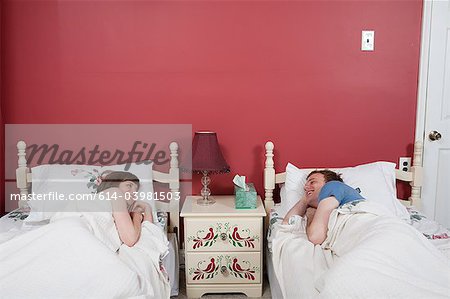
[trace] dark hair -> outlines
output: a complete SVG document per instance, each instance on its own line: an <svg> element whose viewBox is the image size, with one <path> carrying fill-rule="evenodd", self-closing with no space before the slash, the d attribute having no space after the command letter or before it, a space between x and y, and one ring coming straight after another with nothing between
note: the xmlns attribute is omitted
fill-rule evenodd
<svg viewBox="0 0 450 299"><path fill-rule="evenodd" d="M324 170L316 170L311 172L307 177L307 179L312 175L318 173L322 174L324 176L325 182L326 183L330 181L338 181L343 182L343 179L341 178L341 174L339 174L333 171L326 169Z"/></svg>
<svg viewBox="0 0 450 299"><path fill-rule="evenodd" d="M130 181L136 183L138 188L139 188L140 183L139 182L139 178L133 174L129 172L119 171L113 171L115 172L111 172L105 176L104 174L102 175L101 182L98 186L97 188L97 192L101 192L107 189L114 187L118 187L121 182Z"/></svg>

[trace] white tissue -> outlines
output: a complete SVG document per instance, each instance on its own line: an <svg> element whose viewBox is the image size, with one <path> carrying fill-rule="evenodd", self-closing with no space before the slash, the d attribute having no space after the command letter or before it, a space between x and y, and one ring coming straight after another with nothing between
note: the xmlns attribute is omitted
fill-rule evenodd
<svg viewBox="0 0 450 299"><path fill-rule="evenodd" d="M249 191L249 188L245 182L246 181L246 177L244 176L235 175L235 177L233 179L233 183L239 187L245 190L245 191Z"/></svg>

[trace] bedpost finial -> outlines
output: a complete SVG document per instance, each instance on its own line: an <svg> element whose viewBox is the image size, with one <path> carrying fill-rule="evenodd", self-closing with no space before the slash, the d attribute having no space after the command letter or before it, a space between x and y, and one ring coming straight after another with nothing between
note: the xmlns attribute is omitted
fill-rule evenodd
<svg viewBox="0 0 450 299"><path fill-rule="evenodd" d="M21 141L18 141L17 145L17 149L21 150L25 150L26 148L26 144L23 140L19 140Z"/></svg>
<svg viewBox="0 0 450 299"><path fill-rule="evenodd" d="M170 152L170 166L171 170L175 171L175 169L178 169L178 144L175 142L171 142L169 146Z"/></svg>
<svg viewBox="0 0 450 299"><path fill-rule="evenodd" d="M413 166L422 166L423 150L423 143L420 141L416 141L414 144L413 162Z"/></svg>
<svg viewBox="0 0 450 299"><path fill-rule="evenodd" d="M273 142L269 141L267 141L265 145L266 150L271 151L273 151L274 147L274 146Z"/></svg>
<svg viewBox="0 0 450 299"><path fill-rule="evenodd" d="M169 147L172 152L176 152L178 149L178 144L175 142L171 142L169 146Z"/></svg>
<svg viewBox="0 0 450 299"><path fill-rule="evenodd" d="M414 152L421 152L423 149L423 145L422 141L417 140L417 141L414 142Z"/></svg>

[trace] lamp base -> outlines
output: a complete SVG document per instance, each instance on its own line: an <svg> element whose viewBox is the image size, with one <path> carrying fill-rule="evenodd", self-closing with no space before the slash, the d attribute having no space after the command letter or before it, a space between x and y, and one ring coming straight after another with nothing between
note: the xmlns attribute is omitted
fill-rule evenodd
<svg viewBox="0 0 450 299"><path fill-rule="evenodd" d="M206 206L207 206L211 205L215 203L215 200L211 197L207 197L209 198L201 198L197 200L197 205Z"/></svg>
<svg viewBox="0 0 450 299"><path fill-rule="evenodd" d="M210 179L208 175L208 171L203 171L203 176L201 180L203 187L201 191L202 198L197 201L197 204L203 206L207 206L211 205L215 203L215 200L210 196L211 194L211 192L208 186L211 180Z"/></svg>

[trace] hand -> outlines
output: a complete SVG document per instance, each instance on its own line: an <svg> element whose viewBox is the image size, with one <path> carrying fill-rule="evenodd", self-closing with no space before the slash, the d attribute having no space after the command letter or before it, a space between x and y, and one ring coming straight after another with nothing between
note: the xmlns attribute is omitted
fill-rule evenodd
<svg viewBox="0 0 450 299"><path fill-rule="evenodd" d="M145 212L145 209L144 208L140 206L136 206L134 202L130 207L129 210L133 212L141 213L141 214Z"/></svg>
<svg viewBox="0 0 450 299"><path fill-rule="evenodd" d="M136 200L132 205L131 211L145 213L150 211L151 213L151 207L148 203L138 200Z"/></svg>
<svg viewBox="0 0 450 299"><path fill-rule="evenodd" d="M294 215L298 215L302 217L305 215L308 205L307 201L305 197L303 197L291 208L284 218L282 222L282 224L288 224L289 220L290 217Z"/></svg>
<svg viewBox="0 0 450 299"><path fill-rule="evenodd" d="M133 211L139 212L144 214L144 220L146 220L150 222L153 222L152 211L152 209L149 203L142 201L139 200L134 202Z"/></svg>
<svg viewBox="0 0 450 299"><path fill-rule="evenodd" d="M131 212L130 215L133 221L133 222L135 221L139 221L137 222L142 223L143 219L144 218L142 213L138 212ZM135 220L136 219L138 220Z"/></svg>

